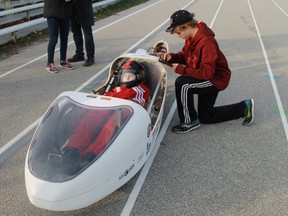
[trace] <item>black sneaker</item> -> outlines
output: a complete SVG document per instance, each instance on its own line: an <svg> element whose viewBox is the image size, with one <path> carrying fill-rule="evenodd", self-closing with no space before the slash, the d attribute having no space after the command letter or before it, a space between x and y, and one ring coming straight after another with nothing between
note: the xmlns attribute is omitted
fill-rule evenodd
<svg viewBox="0 0 288 216"><path fill-rule="evenodd" d="M199 127L200 126L200 122L198 118L197 119L190 123L186 124L187 123L182 123L173 127L172 126L172 131L175 133L183 134L195 129Z"/></svg>
<svg viewBox="0 0 288 216"><path fill-rule="evenodd" d="M75 54L77 55L75 55L71 58L68 59L69 62L75 62L84 61L85 60L84 56L82 56Z"/></svg>
<svg viewBox="0 0 288 216"><path fill-rule="evenodd" d="M89 58L84 62L83 66L90 66L94 64L95 62L94 58Z"/></svg>
<svg viewBox="0 0 288 216"><path fill-rule="evenodd" d="M254 118L254 101L253 99L249 99L244 101L246 107L245 110L244 120L242 124L247 126L251 124L253 122Z"/></svg>

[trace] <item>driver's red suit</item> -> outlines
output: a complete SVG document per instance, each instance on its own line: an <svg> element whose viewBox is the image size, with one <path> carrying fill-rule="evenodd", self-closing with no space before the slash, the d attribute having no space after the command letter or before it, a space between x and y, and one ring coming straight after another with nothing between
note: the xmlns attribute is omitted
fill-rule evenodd
<svg viewBox="0 0 288 216"><path fill-rule="evenodd" d="M119 115L119 112L114 110L109 109L105 110L105 109L96 111L92 109L85 114L81 119L78 125L74 134L68 143L65 147L72 147L77 148L81 156L83 156L91 152L98 156L101 152L109 142L115 133L117 129L117 115ZM110 92L106 93L105 96L109 96L132 100L144 107L147 103L150 96L149 89L142 83L137 86L130 88L124 86L120 86L115 88ZM129 114L124 112L124 119L128 118Z"/></svg>

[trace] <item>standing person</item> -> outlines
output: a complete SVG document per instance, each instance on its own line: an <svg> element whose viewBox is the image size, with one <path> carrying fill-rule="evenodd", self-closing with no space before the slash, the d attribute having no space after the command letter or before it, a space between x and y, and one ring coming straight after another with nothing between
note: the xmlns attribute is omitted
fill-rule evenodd
<svg viewBox="0 0 288 216"><path fill-rule="evenodd" d="M74 0L73 4L72 5L72 11L73 15L71 19L71 28L73 35L74 40L76 47L76 53L73 57L68 60L71 62L85 61L83 49L83 42L82 29L83 31L85 42L85 47L87 56L87 60L84 62L83 66L90 66L94 64L95 62L94 56L95 54L95 47L93 35L92 31L92 27L94 24L94 17L93 12L92 1L90 0Z"/></svg>
<svg viewBox="0 0 288 216"><path fill-rule="evenodd" d="M58 36L60 32L60 67L67 69L74 69L75 67L71 65L69 61L66 60L67 48L68 42L68 38L70 23L70 19L72 15L71 6L71 0L44 0L44 10L43 17L47 18L47 22L49 34L49 41L47 50L48 52L48 59L46 69L51 73L58 73L58 69L56 67L54 63L54 59L55 47L58 41Z"/></svg>
<svg viewBox="0 0 288 216"><path fill-rule="evenodd" d="M181 52L175 53L158 53L158 55L167 61L173 63L171 70L180 75L175 82L175 86L178 114L180 119L180 123L172 128L172 131L176 133L186 133L199 127L200 123L209 124L218 123L240 118L244 118L243 125L249 125L253 122L254 116L254 99L248 99L238 103L224 106L214 107L217 97L219 92L225 89L228 85L230 80L231 72L228 66L228 62L219 48L214 32L203 22L198 23L198 21L194 19L194 15L185 10L179 10L172 14L170 21L170 25L165 31L176 35L180 38L185 40L185 44ZM194 107L194 94L198 95L198 115Z"/></svg>

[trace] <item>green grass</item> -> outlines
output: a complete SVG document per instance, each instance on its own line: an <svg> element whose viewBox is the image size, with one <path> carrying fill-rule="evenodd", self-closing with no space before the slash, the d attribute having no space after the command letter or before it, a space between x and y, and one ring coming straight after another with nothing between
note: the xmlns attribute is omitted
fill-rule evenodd
<svg viewBox="0 0 288 216"><path fill-rule="evenodd" d="M43 41L42 42L48 41L48 31L47 29L42 31L37 32L33 32L26 36L18 39L17 38L16 42L11 42L6 44L0 45L0 55L5 58L5 56L7 57L11 55L17 54L19 51L19 49L22 49L26 47L30 46L37 41L39 42Z"/></svg>
<svg viewBox="0 0 288 216"><path fill-rule="evenodd" d="M49 38L48 37L48 30L42 30L44 31L34 32L22 38L17 39L16 42L12 42L2 45L0 45L0 60L2 60L12 55L19 53L19 50L23 49L32 45L36 43L43 42L47 42ZM148 1L149 0L120 0L115 3L110 5L95 12L94 15L97 19L98 20L105 18L118 13L119 12Z"/></svg>

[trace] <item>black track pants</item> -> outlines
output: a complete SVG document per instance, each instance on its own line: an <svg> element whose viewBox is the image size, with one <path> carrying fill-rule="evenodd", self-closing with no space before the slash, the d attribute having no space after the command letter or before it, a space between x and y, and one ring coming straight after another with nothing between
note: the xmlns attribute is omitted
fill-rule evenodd
<svg viewBox="0 0 288 216"><path fill-rule="evenodd" d="M219 91L210 81L204 81L189 77L180 76L176 79L175 83L175 87L177 103L178 114L180 119L180 123L188 123L192 122L199 117L200 122L206 124L218 123L231 120L241 118L239 117L244 117L245 105L244 101L229 105L217 107L214 107ZM195 109L194 104L194 94L198 95L198 116Z"/></svg>

